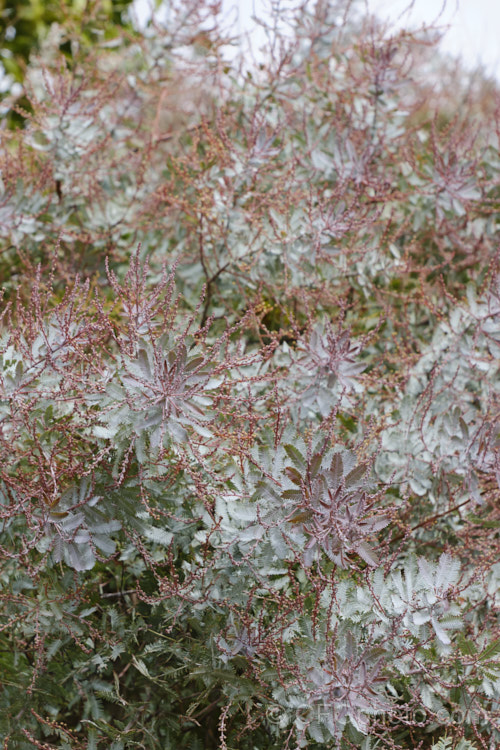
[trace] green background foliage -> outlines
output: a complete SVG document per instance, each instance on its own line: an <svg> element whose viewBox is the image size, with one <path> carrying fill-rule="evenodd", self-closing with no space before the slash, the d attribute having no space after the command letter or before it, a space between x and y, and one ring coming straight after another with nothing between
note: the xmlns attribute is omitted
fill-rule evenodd
<svg viewBox="0 0 500 750"><path fill-rule="evenodd" d="M73 59L76 48L88 51L97 41L112 40L125 29L132 33L132 25L126 16L131 0L99 0L92 2L85 0L63 0L59 2L52 2L45 0L2 0L0 7L0 61L5 72L13 82L22 84L27 66L31 56L39 54L41 45L46 41L51 29L57 27L60 32L60 37L57 41L58 48L69 60ZM21 124L24 116L18 111L11 111L6 121L12 126ZM22 97L17 106L23 109L29 108L29 101Z"/></svg>

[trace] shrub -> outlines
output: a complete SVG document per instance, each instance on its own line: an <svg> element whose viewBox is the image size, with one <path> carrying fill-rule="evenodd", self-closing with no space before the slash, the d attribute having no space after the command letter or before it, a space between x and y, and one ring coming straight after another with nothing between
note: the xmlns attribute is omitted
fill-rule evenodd
<svg viewBox="0 0 500 750"><path fill-rule="evenodd" d="M23 84L30 111L20 111L13 94L3 101L0 224L4 289L0 354L1 646L0 732L6 748L363 748L494 748L500 739L499 528L499 411L500 297L497 237L499 152L495 85L478 74L468 79L438 56L427 34L387 33L346 1L306 3L268 32L269 48L256 62L227 53L234 41L214 5L196 0L166 7L165 24L151 22L141 34L126 25L65 57L58 42L74 29L52 25L38 57L31 55ZM11 129L14 111L21 113L25 125Z"/></svg>

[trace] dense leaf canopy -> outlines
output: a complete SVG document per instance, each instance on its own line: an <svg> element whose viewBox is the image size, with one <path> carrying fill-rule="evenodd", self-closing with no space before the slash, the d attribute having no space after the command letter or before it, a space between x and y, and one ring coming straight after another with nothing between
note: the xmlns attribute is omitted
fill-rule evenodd
<svg viewBox="0 0 500 750"><path fill-rule="evenodd" d="M269 43L252 57L213 2L169 2L139 33L120 4L104 2L68 3L56 19L51 4L3 3L3 64L20 86L4 92L0 114L0 274L3 290L0 337L0 733L5 750L169 748L294 748L488 750L500 744L500 431L499 388L500 335L498 90L480 72L469 76L438 55L431 33L388 32L349 1L307 2L262 24Z"/></svg>

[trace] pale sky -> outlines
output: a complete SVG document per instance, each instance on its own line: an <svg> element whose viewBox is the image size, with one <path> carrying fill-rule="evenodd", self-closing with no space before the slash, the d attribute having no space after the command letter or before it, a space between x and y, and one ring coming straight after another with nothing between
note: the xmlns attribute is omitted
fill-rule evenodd
<svg viewBox="0 0 500 750"><path fill-rule="evenodd" d="M384 20L398 28L405 26L417 27L423 24L438 26L443 29L444 37L441 43L443 50L455 56L461 56L467 67L473 68L480 64L500 81L500 0L412 0L362 0L369 11L378 15ZM272 0L222 0L224 12L229 13L231 18L238 16L237 31L251 34L254 49L262 43L262 33L251 19L254 9L258 16L264 15ZM134 8L140 20L146 18L152 0L134 0ZM282 4L293 8L293 0L283 0ZM312 6L316 0L310 0Z"/></svg>
<svg viewBox="0 0 500 750"><path fill-rule="evenodd" d="M445 0L415 0L411 5L410 0L365 0L369 10L399 26L417 26L423 23L437 25L443 28L445 35L441 43L443 49L455 56L460 56L468 67L474 68L479 64L483 64L488 73L494 75L500 80L500 0Z"/></svg>

